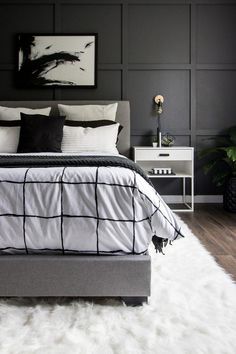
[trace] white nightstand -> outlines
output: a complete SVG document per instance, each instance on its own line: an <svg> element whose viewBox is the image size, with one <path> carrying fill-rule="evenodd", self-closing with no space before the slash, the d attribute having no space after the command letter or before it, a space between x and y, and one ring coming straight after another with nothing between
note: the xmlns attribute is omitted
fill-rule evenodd
<svg viewBox="0 0 236 354"><path fill-rule="evenodd" d="M183 194L182 199L183 203L186 207L186 209L172 209L175 211L194 211L194 148L190 147L157 147L133 146L134 157L134 161L147 173L149 178L181 178L183 181ZM167 174L157 175L152 174L152 169L156 167L165 168L171 168L174 174L168 175ZM187 202L186 191L186 179L190 179L191 187L190 199L190 203Z"/></svg>

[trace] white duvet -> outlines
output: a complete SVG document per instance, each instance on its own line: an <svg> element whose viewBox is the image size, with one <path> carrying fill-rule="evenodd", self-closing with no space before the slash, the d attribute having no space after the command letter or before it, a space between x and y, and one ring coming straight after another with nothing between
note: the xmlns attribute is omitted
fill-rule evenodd
<svg viewBox="0 0 236 354"><path fill-rule="evenodd" d="M141 254L146 252L154 234L164 239L173 240L181 236L181 228L173 213L151 185L137 173L124 167L104 167L55 167L23 168L0 168L0 253L21 253L100 254Z"/></svg>

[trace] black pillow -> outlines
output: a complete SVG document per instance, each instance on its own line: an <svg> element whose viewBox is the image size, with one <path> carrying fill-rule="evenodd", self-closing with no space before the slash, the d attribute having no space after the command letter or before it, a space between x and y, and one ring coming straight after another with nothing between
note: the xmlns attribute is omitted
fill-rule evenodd
<svg viewBox="0 0 236 354"><path fill-rule="evenodd" d="M41 152L61 152L61 145L63 134L63 128L65 117L57 117L49 118L48 116L40 115L28 115L21 112L21 126L19 143L18 148L18 153Z"/></svg>
<svg viewBox="0 0 236 354"><path fill-rule="evenodd" d="M117 123L116 121L107 120L103 120L85 121L69 120L65 120L65 125L68 126L76 126L76 127L80 126L85 128L89 127L94 128L102 126L110 125L114 124L118 124ZM121 125L119 125L118 134L120 134L120 133L123 128L123 126Z"/></svg>

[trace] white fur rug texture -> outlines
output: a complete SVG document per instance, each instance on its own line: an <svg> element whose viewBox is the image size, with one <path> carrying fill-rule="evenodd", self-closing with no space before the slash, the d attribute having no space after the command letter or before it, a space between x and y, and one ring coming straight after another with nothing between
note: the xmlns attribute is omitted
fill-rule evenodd
<svg viewBox="0 0 236 354"><path fill-rule="evenodd" d="M173 246L168 246L165 250L165 256L152 252L152 294L149 304L142 307L127 307L118 301L112 300L97 301L93 303L75 299L38 300L34 299L11 299L0 301L0 354L27 354L81 354L211 354L236 354L236 287L229 276L222 270L189 229L185 225L186 238L174 242Z"/></svg>

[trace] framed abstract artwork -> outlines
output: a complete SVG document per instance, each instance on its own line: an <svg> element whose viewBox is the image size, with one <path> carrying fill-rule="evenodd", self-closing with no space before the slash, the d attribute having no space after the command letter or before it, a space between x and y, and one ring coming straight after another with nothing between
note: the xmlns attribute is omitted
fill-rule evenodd
<svg viewBox="0 0 236 354"><path fill-rule="evenodd" d="M44 34L20 34L18 37L18 83L22 86L60 86L92 87L96 87L97 43L97 34L52 34L48 35Z"/></svg>

